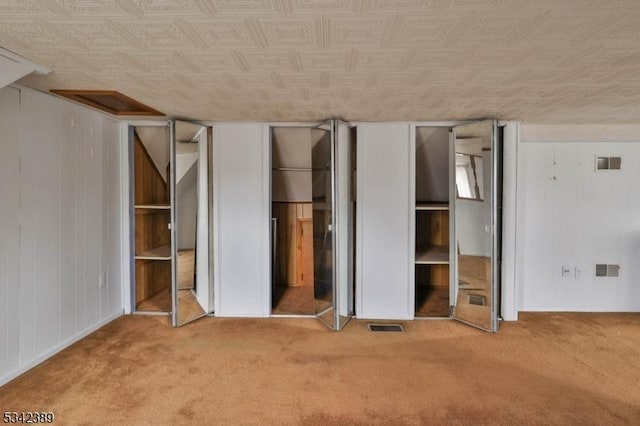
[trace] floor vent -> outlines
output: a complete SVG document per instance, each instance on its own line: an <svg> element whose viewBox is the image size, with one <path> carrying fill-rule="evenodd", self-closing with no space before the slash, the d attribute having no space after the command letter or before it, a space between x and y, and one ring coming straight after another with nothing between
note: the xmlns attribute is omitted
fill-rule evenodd
<svg viewBox="0 0 640 426"><path fill-rule="evenodd" d="M404 329L402 325L398 324L368 324L368 327L369 331L376 332L404 332Z"/></svg>

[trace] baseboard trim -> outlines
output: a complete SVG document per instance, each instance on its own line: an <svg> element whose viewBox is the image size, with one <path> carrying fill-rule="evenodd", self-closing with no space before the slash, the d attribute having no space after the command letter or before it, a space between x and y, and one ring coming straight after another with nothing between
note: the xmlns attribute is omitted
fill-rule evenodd
<svg viewBox="0 0 640 426"><path fill-rule="evenodd" d="M0 377L0 386L3 386L38 365L50 358L56 354L109 323L123 315L123 310L121 310L89 327L77 334L65 340L32 360L21 366L16 370Z"/></svg>

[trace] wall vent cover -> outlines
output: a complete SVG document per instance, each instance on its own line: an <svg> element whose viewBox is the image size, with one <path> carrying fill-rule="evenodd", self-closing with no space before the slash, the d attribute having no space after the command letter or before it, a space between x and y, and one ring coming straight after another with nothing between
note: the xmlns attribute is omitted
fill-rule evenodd
<svg viewBox="0 0 640 426"><path fill-rule="evenodd" d="M616 264L595 264L595 277L618 277L619 275L620 266Z"/></svg>
<svg viewBox="0 0 640 426"><path fill-rule="evenodd" d="M376 332L403 332L405 331L402 325L400 324L368 324L368 327L369 331Z"/></svg>
<svg viewBox="0 0 640 426"><path fill-rule="evenodd" d="M596 156L595 163L596 171L609 170L621 170L621 156Z"/></svg>
<svg viewBox="0 0 640 426"><path fill-rule="evenodd" d="M116 91L104 90L51 90L52 93L56 94L88 106L99 109L108 113L119 116L163 116L164 114L121 93Z"/></svg>
<svg viewBox="0 0 640 426"><path fill-rule="evenodd" d="M472 305L474 305L485 306L486 304L486 297L485 297L481 295L470 294L469 296L468 294L468 303Z"/></svg>

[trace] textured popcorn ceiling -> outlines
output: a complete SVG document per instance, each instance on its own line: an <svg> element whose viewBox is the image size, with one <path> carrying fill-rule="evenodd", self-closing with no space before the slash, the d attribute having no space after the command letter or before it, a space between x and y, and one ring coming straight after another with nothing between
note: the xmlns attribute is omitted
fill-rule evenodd
<svg viewBox="0 0 640 426"><path fill-rule="evenodd" d="M297 121L339 117L349 120L441 120L493 117L534 122L599 123L631 123L640 121L640 0L309 0L0 0L0 45L54 70L50 76L29 76L21 83L40 89L115 89L170 115L209 120L254 120Z"/></svg>

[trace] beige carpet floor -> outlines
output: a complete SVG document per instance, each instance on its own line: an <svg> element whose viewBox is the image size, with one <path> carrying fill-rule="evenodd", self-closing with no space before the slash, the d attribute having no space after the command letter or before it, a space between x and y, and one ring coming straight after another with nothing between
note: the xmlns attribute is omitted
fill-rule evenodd
<svg viewBox="0 0 640 426"><path fill-rule="evenodd" d="M309 315L313 315L315 302L314 297L314 290L313 286L287 287L283 287L275 286L272 297L272 314L288 314Z"/></svg>
<svg viewBox="0 0 640 426"><path fill-rule="evenodd" d="M443 424L471 425L492 424L519 425L532 424L597 425L640 424L640 314L523 314L519 323L504 323L500 333L492 335L449 320L405 322L406 334L370 333L364 321L351 321L342 333L331 333L313 319L220 319L207 317L179 329L169 329L167 317L128 316L120 318L0 389L0 407L4 410L54 411L58 424L292 424L316 425L341 424L408 425Z"/></svg>

